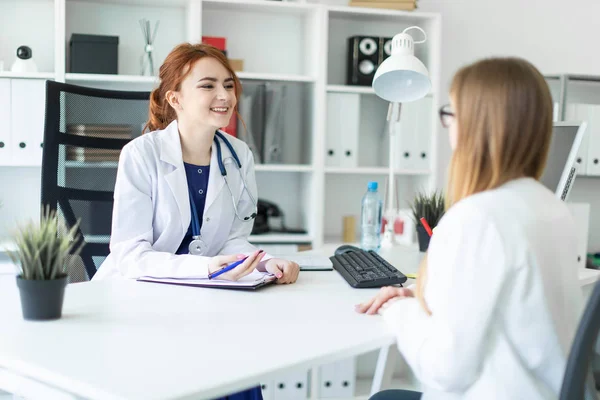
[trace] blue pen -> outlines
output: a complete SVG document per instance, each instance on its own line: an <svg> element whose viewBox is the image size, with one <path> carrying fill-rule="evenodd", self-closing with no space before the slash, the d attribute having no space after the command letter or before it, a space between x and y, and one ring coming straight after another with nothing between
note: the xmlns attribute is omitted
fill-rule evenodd
<svg viewBox="0 0 600 400"><path fill-rule="evenodd" d="M242 263L248 258L246 257L233 263L215 272L208 275L208 278L211 279L215 278L220 275L233 269Z"/></svg>

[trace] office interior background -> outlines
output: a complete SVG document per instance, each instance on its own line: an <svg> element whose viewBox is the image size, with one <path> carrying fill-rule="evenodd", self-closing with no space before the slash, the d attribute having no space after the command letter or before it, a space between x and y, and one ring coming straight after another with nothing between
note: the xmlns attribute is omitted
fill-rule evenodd
<svg viewBox="0 0 600 400"><path fill-rule="evenodd" d="M366 89L345 86L346 38L355 34L392 35L411 25L419 25L428 33L428 41L415 51L430 69L434 90L415 111L428 124L426 145L429 157L424 165L399 166L397 176L401 206L406 206L417 189L443 189L450 155L447 133L437 122L437 107L448 102L448 88L454 72L461 66L487 56L518 56L529 60L547 76L556 103L559 99L561 76L569 74L600 78L600 56L596 51L600 28L596 18L600 13L600 3L594 0L577 0L569 3L557 0L505 1L477 0L418 0L416 11L404 12L381 9L370 11L356 7L348 9L346 0L331 0L320 2L330 7L325 14L309 6L316 2L196 0L106 0L84 1L58 0L0 0L0 111L4 124L1 135L7 145L0 149L0 242L4 242L16 223L39 216L41 151L33 144L43 128L43 79L55 79L85 86L127 90L151 90L155 82L149 77L139 77L139 61L144 45L138 19L160 20L154 51L155 71L175 44L206 35L227 37L229 57L243 60L242 81L249 89L260 83L289 83L283 158L257 166L259 197L276 203L286 215L286 226L306 230L306 234L294 234L283 240L279 234L254 239L258 243L312 245L341 241L343 216L360 212L360 200L369 180L377 180L383 190L387 171L385 160L385 119L388 104ZM119 35L119 76L99 78L89 75L70 75L68 60L71 33ZM600 171L593 168L577 177L569 201L590 204L587 252L600 252L600 231L594 228L600 223ZM337 98L352 109L347 113L355 125L347 129L356 133L352 149L359 155L331 162L327 159L328 137L339 134L341 142L347 127L328 118L328 103ZM600 82L572 81L566 102L600 104ZM18 46L29 45L39 73L21 75L10 72ZM596 147L600 158L600 124L589 126L588 154ZM358 365L358 377L372 375L375 354L367 354ZM18 152L23 136L29 140L26 156ZM10 114L14 102L24 112Z"/></svg>

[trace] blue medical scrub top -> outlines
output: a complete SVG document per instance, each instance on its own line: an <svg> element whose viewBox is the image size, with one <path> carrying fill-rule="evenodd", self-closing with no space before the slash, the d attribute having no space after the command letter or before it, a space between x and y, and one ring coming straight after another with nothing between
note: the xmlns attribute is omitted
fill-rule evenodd
<svg viewBox="0 0 600 400"><path fill-rule="evenodd" d="M204 208L206 200L206 196L208 185L210 166L201 166L190 164L184 162L188 187L191 192L192 198L195 203L199 221L199 230L202 226ZM189 243L193 240L192 225L190 221L190 224L182 242L175 254L189 254ZM193 213L192 214L192 218L194 218Z"/></svg>
<svg viewBox="0 0 600 400"><path fill-rule="evenodd" d="M210 166L201 166L184 163L188 187L192 194L192 198L195 203L199 221L199 228L201 228L203 219L203 213L206 200L206 194L208 186L208 182ZM215 400L263 400L262 393L260 386L226 396ZM189 254L189 244L192 240L192 227L191 223L185 236L176 253L177 254Z"/></svg>

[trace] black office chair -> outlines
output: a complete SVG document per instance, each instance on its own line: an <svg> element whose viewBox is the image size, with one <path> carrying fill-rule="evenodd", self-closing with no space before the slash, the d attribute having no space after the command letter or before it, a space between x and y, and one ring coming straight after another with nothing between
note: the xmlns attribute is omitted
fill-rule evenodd
<svg viewBox="0 0 600 400"><path fill-rule="evenodd" d="M560 400L564 400L597 399L594 382L590 373L590 366L594 353L596 343L600 329L600 282L596 283L592 294L589 299L579 324L569 355L560 393Z"/></svg>
<svg viewBox="0 0 600 400"><path fill-rule="evenodd" d="M57 211L65 220L69 228L80 222L79 231L80 242L83 246L79 261L69 273L71 282L90 280L109 252L109 243L111 228L114 189L119 152L133 138L140 135L148 115L150 93L104 90L48 81L46 87L46 105L42 168L41 203Z"/></svg>

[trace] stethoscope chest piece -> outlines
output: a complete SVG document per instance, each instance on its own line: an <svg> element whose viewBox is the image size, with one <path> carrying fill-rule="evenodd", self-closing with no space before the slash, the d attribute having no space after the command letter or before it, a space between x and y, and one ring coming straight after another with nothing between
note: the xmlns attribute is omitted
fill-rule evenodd
<svg viewBox="0 0 600 400"><path fill-rule="evenodd" d="M194 255L201 255L206 254L206 251L207 247L206 243L201 240L199 236L193 236L193 240L190 242L189 247L189 254Z"/></svg>

